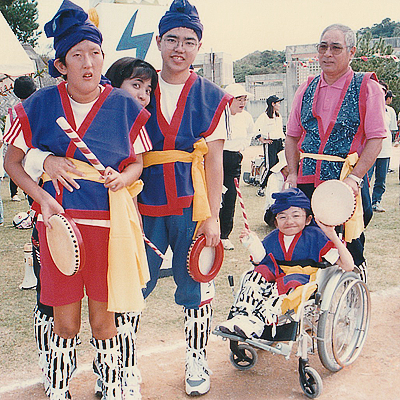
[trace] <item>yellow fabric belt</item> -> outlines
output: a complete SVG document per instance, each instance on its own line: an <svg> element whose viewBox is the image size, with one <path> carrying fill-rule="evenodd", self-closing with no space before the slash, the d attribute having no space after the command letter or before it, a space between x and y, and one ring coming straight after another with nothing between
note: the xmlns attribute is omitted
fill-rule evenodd
<svg viewBox="0 0 400 400"><path fill-rule="evenodd" d="M356 205L355 210L350 220L345 223L344 237L346 242L350 242L360 236L364 229L363 213L362 204L361 190L360 189L356 198ZM350 174L358 160L358 154L356 153L349 154L345 159L337 156L321 154L305 153L300 153L300 159L307 158L311 158L317 160L329 161L338 162L344 162L341 170L340 179L342 181Z"/></svg>
<svg viewBox="0 0 400 400"><path fill-rule="evenodd" d="M139 180L131 185L115 192L109 190L110 214L110 229L108 255L108 311L115 312L141 312L145 305L142 290L150 278L142 231L136 209L132 198L137 196L143 188L143 182ZM103 179L97 170L89 164L73 159L69 159L74 163L78 170L84 173L84 178L74 174L69 174L75 179L84 179L102 183ZM47 174L43 174L42 178L46 181L51 180Z"/></svg>
<svg viewBox="0 0 400 400"><path fill-rule="evenodd" d="M149 152L143 154L143 167L146 168L153 165L164 164L178 162L192 163L191 172L194 190L193 203L193 221L203 221L207 219L211 216L210 206L208 200L207 191L203 161L204 155L207 153L208 149L205 139L202 138L194 144L194 149L192 153L179 150L153 151Z"/></svg>

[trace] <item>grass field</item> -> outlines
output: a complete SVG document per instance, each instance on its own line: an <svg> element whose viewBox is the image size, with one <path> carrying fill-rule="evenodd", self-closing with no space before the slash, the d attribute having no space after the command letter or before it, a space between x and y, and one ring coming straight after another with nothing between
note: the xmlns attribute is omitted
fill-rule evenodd
<svg viewBox="0 0 400 400"><path fill-rule="evenodd" d="M8 187L8 179L1 182L1 194L4 202L5 224L0 229L0 286L1 300L0 323L0 386L25 379L38 377L37 358L32 327L32 311L34 307L36 294L34 290L22 291L18 288L24 278L24 258L23 245L30 240L30 231L18 230L12 226L12 219L17 212L28 210L28 204L26 200L19 203L11 202ZM371 291L384 290L394 286L400 286L400 277L398 270L400 259L400 247L399 243L400 227L399 200L398 163L400 148L396 148L392 162L396 172L388 175L387 189L382 204L388 212L375 214L366 232L366 255L368 260ZM174 284L172 277L161 279L156 289L149 298L142 320L139 336L140 342L148 346L157 341L168 341L169 336L182 335L183 316L181 308L173 303ZM232 301L232 295L226 278L229 273L238 281L239 276L249 267L248 254L240 245L238 237L243 225L241 211L238 206L235 218L235 227L231 239L237 249L225 253L225 258L221 271L215 280L216 288L214 323L225 319ZM242 191L251 228L262 238L269 232L263 220L264 199L256 196L257 188L241 183ZM90 334L85 301L81 335L82 343L78 352L80 363L90 362L93 353L88 344ZM246 151L242 170L248 172L251 158L260 152L260 148L251 147Z"/></svg>

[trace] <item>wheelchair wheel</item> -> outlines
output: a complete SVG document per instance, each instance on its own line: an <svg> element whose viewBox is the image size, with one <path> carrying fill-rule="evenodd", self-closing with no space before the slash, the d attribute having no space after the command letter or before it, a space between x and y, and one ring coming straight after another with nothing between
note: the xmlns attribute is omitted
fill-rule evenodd
<svg viewBox="0 0 400 400"><path fill-rule="evenodd" d="M300 375L299 377L300 385L305 395L309 398L317 398L322 392L323 384L322 379L318 373L314 368L307 366L304 370L304 376Z"/></svg>
<svg viewBox="0 0 400 400"><path fill-rule="evenodd" d="M319 357L323 365L330 371L335 372L354 362L359 355L361 351L366 338L369 325L370 315L370 297L368 289L365 283L358 279L357 275L353 273L345 273L339 281L333 293L328 309L321 314L318 324L317 333L318 339L317 344Z"/></svg>
<svg viewBox="0 0 400 400"><path fill-rule="evenodd" d="M230 361L234 367L242 371L251 369L257 362L258 358L258 355L255 349L251 346L247 344L238 344L238 352L240 353L240 357L232 351L230 354Z"/></svg>

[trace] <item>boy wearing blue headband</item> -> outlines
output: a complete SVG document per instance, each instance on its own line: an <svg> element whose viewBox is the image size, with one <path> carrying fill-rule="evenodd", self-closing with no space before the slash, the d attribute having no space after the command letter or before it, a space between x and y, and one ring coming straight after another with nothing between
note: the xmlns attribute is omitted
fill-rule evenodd
<svg viewBox="0 0 400 400"><path fill-rule="evenodd" d="M218 220L222 191L222 158L224 141L227 136L225 113L229 113L228 105L232 97L211 82L199 76L190 69L201 46L203 28L195 7L185 0L175 0L160 21L157 45L161 53L162 63L158 86L151 100L152 114L146 126L154 148L144 156L144 168L141 178L145 184L138 201L146 236L164 253L170 244L173 252L172 269L176 285L175 302L184 307L186 346L186 373L185 386L187 395L201 395L207 393L210 387L210 380L206 357L206 347L210 330L212 309L211 304L214 293L214 283L199 283L192 279L187 270L187 256L194 235L205 234L207 246L215 246L221 241ZM145 296L149 295L156 285L162 260L153 251L147 251L151 278L147 286Z"/></svg>
<svg viewBox="0 0 400 400"><path fill-rule="evenodd" d="M149 149L144 147L143 143L151 143L142 128L150 115L126 92L100 83L103 60L101 32L88 20L87 14L79 7L68 0L64 0L55 17L44 26L47 37L53 37L57 57L49 62L49 72L55 77L62 75L67 80L56 86L41 89L22 105L16 108L17 119L6 136L10 147L6 161L6 168L19 184L40 206L37 228L39 232L41 269L41 302L54 308L54 331L51 336L47 375L50 400L70 399L69 382L76 367L76 346L80 327L81 303L85 289L88 296L90 322L93 336L91 342L96 351L95 363L102 380L102 399L127 399L128 394L123 392L121 377L121 339L116 330L114 313L108 311L109 300L108 267L109 263L108 252L110 225L109 195L130 185L139 178L142 166L140 153ZM85 247L86 256L85 267L75 275L67 277L58 270L50 257L45 234L50 215L63 212L69 214L79 227ZM59 188L57 180L46 179L42 189L27 175L22 167L22 161L29 148L49 151L62 160L65 169L75 173L74 178L57 178L69 189ZM59 116L64 116L106 167L105 180L86 177L91 171L87 161L56 123ZM144 255L143 241L140 234L140 242L131 244L140 260L138 270L147 265ZM137 283L128 278L130 287L138 287ZM134 307L123 311L137 311ZM85 168L85 174L78 169Z"/></svg>
<svg viewBox="0 0 400 400"><path fill-rule="evenodd" d="M245 274L239 293L231 309L232 318L219 325L219 329L226 333L231 333L246 337L260 337L266 325L276 324L283 298L298 286L308 283L310 279L310 275L316 272L315 268L318 262L327 261L331 264L336 264L346 271L351 271L354 267L352 256L337 235L333 227L327 226L316 220L318 226L310 225L312 219L310 201L299 188L290 188L272 195L276 202L271 207L275 218L276 229L261 242L256 235L248 230L243 230L240 237L243 244L249 249L255 268ZM302 273L285 274L284 267L294 265L304 267Z"/></svg>

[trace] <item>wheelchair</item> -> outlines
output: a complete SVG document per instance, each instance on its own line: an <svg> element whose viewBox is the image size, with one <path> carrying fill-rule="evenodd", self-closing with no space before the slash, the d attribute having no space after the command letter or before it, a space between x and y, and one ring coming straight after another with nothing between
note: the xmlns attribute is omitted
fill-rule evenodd
<svg viewBox="0 0 400 400"><path fill-rule="evenodd" d="M297 344L299 379L301 389L308 398L317 398L322 392L323 385L321 377L315 369L309 366L308 354L318 353L321 362L329 371L336 372L353 363L359 355L365 342L369 326L371 301L367 285L353 272L344 272L337 266L322 264L316 273L314 281L298 287L290 293L281 305L282 312L275 327L266 325L260 338L247 338L232 334L225 333L216 328L212 333L230 341L230 360L234 367L243 371L248 370L255 366L258 358L257 349L263 350L282 355L288 360L293 349L293 344ZM228 276L229 283L233 290L233 276ZM232 318L231 313L228 318Z"/></svg>
<svg viewBox="0 0 400 400"><path fill-rule="evenodd" d="M263 154L258 156L251 160L250 172L243 172L243 181L249 185L260 186L266 177L269 171L268 160L266 149L266 145L263 143ZM257 135L256 138L257 139L262 135Z"/></svg>

